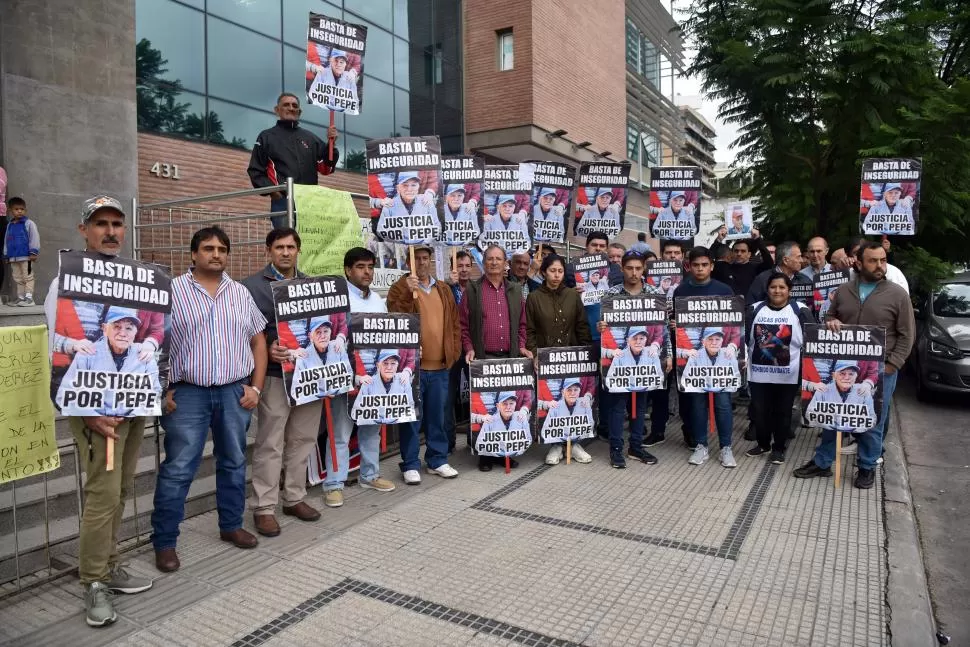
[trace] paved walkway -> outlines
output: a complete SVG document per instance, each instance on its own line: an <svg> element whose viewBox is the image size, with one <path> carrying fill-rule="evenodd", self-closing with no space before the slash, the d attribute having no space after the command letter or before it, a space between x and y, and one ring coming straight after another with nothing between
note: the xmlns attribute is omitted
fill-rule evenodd
<svg viewBox="0 0 970 647"><path fill-rule="evenodd" d="M321 521L309 524L280 516L284 532L277 538L261 538L258 549L244 552L219 541L214 511L186 521L180 541L181 571L159 577L148 547L130 553L131 569L157 578L153 590L136 596L117 596L118 623L103 630L88 629L83 622L81 590L74 578L64 578L0 603L0 642L27 645L290 645L337 644L343 646L434 645L707 645L887 645L886 565L882 472L873 490L834 489L831 479L796 480L790 470L808 459L817 439L814 431L800 429L783 467L744 457L739 425L735 435L739 467L725 470L713 459L702 467L689 466L679 430L671 429L666 443L655 448L661 463L653 467L631 462L626 470L610 469L606 444L598 440L590 448L594 463L546 467L534 447L510 476L499 470L481 474L461 446L452 463L462 472L453 482L426 475L422 485L385 494L348 487L344 508L324 510ZM384 474L400 481L395 459L384 461ZM311 501L323 507L318 488Z"/></svg>

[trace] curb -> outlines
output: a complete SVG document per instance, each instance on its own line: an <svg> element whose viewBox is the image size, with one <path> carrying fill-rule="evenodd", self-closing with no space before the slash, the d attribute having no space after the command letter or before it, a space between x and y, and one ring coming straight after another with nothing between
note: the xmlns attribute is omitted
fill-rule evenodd
<svg viewBox="0 0 970 647"><path fill-rule="evenodd" d="M886 602L889 609L890 644L905 646L936 646L935 624L910 488L908 471L901 439L898 409L892 406L890 423L896 430L884 445L885 463L882 473L883 483L883 501L886 536L887 570Z"/></svg>

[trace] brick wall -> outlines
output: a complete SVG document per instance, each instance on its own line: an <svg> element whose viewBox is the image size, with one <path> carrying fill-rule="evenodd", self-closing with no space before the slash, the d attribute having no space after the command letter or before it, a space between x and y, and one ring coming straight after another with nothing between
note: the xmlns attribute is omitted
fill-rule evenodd
<svg viewBox="0 0 970 647"><path fill-rule="evenodd" d="M564 129L568 131L567 138L575 142L590 141L594 151L611 151L614 159L626 159L626 119L625 4L623 0L598 0L594 3L575 0L531 0L532 9L533 123L549 131Z"/></svg>
<svg viewBox="0 0 970 647"><path fill-rule="evenodd" d="M249 151L145 133L138 133L138 202L143 204L250 189L251 185L246 171L250 155ZM205 219L215 222L232 215L265 213L269 211L269 200L259 195L150 211L140 210L141 223L177 222ZM233 244L229 272L234 278L243 278L265 265L264 240L270 228L268 219L258 218L219 222L228 233ZM175 225L141 230L139 246L178 247L177 251L142 252L141 258L171 266L176 273L184 272L190 260L188 251L191 235L204 224ZM320 177L320 185L358 193L367 193L365 175L338 170L334 174ZM155 162L178 166L179 180L158 177L150 171ZM363 217L367 215L365 201L357 200L358 210Z"/></svg>
<svg viewBox="0 0 970 647"><path fill-rule="evenodd" d="M533 61L532 52L533 22L531 2L520 0L465 0L464 7L465 120L467 132L480 132L532 123L533 105ZM496 31L513 28L514 48L514 68L509 71L499 71Z"/></svg>

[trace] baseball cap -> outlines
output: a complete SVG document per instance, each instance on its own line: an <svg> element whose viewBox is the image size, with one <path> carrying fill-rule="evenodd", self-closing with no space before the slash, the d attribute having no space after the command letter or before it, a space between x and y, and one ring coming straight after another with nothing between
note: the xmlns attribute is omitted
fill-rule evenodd
<svg viewBox="0 0 970 647"><path fill-rule="evenodd" d="M706 340L707 338L716 334L724 336L724 332L722 328L714 327L716 328L706 328L703 333L702 338Z"/></svg>
<svg viewBox="0 0 970 647"><path fill-rule="evenodd" d="M119 213L122 217L126 218L126 214L122 206L120 201L113 197L103 194L96 195L84 201L81 212L82 220L82 224L86 223L96 212L102 209L112 209Z"/></svg>
<svg viewBox="0 0 970 647"><path fill-rule="evenodd" d="M601 187L597 189L595 196L598 198L599 196L609 194L610 196L614 195L613 189L609 187Z"/></svg>
<svg viewBox="0 0 970 647"><path fill-rule="evenodd" d="M506 202L510 202L510 201L514 203L516 199L514 195L500 195L498 199L497 204L501 204Z"/></svg>
<svg viewBox="0 0 970 647"><path fill-rule="evenodd" d="M379 354L377 359L377 363L380 363L389 358L394 357L400 361L400 356L398 350L388 349L382 349Z"/></svg>
<svg viewBox="0 0 970 647"><path fill-rule="evenodd" d="M833 372L838 372L845 369L850 368L854 368L858 373L859 369L858 361L852 360L837 360L833 368Z"/></svg>
<svg viewBox="0 0 970 647"><path fill-rule="evenodd" d="M133 319L139 327L142 323L135 309L116 306L111 306L108 311L105 318L105 323L111 323L125 319Z"/></svg>
<svg viewBox="0 0 970 647"><path fill-rule="evenodd" d="M539 198L547 195L551 195L555 196L557 193L557 189L550 187L546 187L541 189L539 193Z"/></svg>
<svg viewBox="0 0 970 647"><path fill-rule="evenodd" d="M580 378L576 377L569 377L564 379L562 386L562 390L564 391L568 388L572 386L580 386L581 382Z"/></svg>
<svg viewBox="0 0 970 647"><path fill-rule="evenodd" d="M403 171L398 174L398 178L397 183L400 184L410 180L420 181L419 175L417 171Z"/></svg>
<svg viewBox="0 0 970 647"><path fill-rule="evenodd" d="M432 246L427 244L417 244L413 246L414 252L422 251L426 251L433 256L434 250Z"/></svg>
<svg viewBox="0 0 970 647"><path fill-rule="evenodd" d="M456 192L460 192L465 193L465 186L462 184L451 184L447 185L445 195L449 195Z"/></svg>
<svg viewBox="0 0 970 647"><path fill-rule="evenodd" d="M893 190L902 191L901 184L897 183L889 183L884 186L883 193Z"/></svg>
<svg viewBox="0 0 970 647"><path fill-rule="evenodd" d="M516 391L505 391L499 393L496 400L496 404L500 403L509 399L517 399Z"/></svg>
<svg viewBox="0 0 970 647"><path fill-rule="evenodd" d="M628 331L627 338L631 338L636 335L641 334L646 335L647 333L646 328L642 326L633 326L635 327L630 327Z"/></svg>
<svg viewBox="0 0 970 647"><path fill-rule="evenodd" d="M333 325L329 317L325 316L319 316L317 317L313 317L310 321L308 332L312 333L314 331L318 328L324 325L330 326L332 330Z"/></svg>
<svg viewBox="0 0 970 647"><path fill-rule="evenodd" d="M669 199L672 200L677 197L685 198L686 200L686 193L683 191L674 191L670 193Z"/></svg>
<svg viewBox="0 0 970 647"><path fill-rule="evenodd" d="M330 53L330 57L342 57L346 60L348 57L347 53L343 50L337 49L332 49Z"/></svg>

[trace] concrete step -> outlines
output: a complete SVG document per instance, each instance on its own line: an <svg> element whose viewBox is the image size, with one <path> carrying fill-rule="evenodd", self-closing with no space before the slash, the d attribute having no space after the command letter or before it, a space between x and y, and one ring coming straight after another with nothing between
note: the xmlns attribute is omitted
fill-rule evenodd
<svg viewBox="0 0 970 647"><path fill-rule="evenodd" d="M12 306L4 304L0 306L0 326L26 326L41 325L46 323L43 307L42 305L27 307Z"/></svg>

